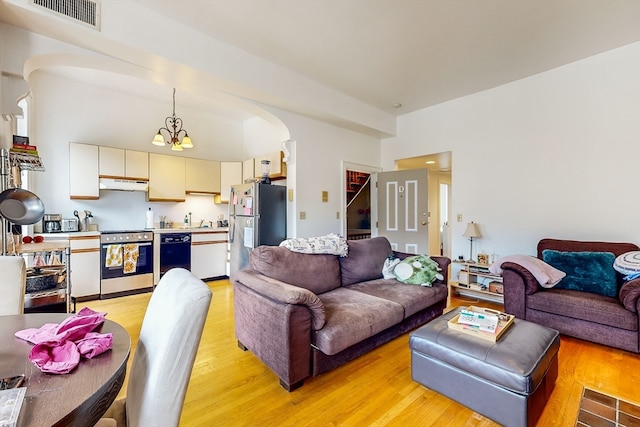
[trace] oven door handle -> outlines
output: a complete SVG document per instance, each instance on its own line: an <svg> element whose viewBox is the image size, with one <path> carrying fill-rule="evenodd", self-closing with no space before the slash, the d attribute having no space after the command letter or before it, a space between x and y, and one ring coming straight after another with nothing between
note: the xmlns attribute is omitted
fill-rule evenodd
<svg viewBox="0 0 640 427"><path fill-rule="evenodd" d="M126 244L137 243L139 247L140 246L150 246L154 243L152 242L131 242L123 243L117 242L115 243L103 243L102 246L103 249L106 249L108 246L121 244L122 245Z"/></svg>

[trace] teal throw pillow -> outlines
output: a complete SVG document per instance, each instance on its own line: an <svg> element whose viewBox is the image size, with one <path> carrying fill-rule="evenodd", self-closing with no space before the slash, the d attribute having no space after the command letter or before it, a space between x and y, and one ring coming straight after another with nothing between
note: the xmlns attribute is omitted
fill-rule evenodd
<svg viewBox="0 0 640 427"><path fill-rule="evenodd" d="M431 286L436 279L443 280L444 277L438 272L440 269L438 264L429 257L425 255L417 255L415 256L408 257L395 265L393 272L394 276L400 281L404 283L425 286Z"/></svg>
<svg viewBox="0 0 640 427"><path fill-rule="evenodd" d="M617 287L616 272L613 267L616 256L610 252L566 252L551 250L542 250L543 261L557 269L566 273L566 277L561 280L554 288L577 290L599 294L612 297L616 297L618 291Z"/></svg>

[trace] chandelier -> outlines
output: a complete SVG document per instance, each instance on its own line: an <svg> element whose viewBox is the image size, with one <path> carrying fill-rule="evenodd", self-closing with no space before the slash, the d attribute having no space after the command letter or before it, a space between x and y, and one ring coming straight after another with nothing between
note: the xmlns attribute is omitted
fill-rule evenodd
<svg viewBox="0 0 640 427"><path fill-rule="evenodd" d="M163 146L166 144L170 144L173 151L183 151L183 148L192 148L193 145L189 136L186 130L182 128L183 122L181 118L175 116L175 95L176 89L173 87L173 114L165 119L165 124L166 126L159 129L152 142L154 145ZM165 141L162 131L164 131L169 135L169 139ZM180 138L183 133L182 140Z"/></svg>

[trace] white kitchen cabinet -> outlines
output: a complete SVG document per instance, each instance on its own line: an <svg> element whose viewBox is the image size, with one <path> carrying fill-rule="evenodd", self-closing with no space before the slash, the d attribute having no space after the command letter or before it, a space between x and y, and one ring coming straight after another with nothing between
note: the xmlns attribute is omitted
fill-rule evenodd
<svg viewBox="0 0 640 427"><path fill-rule="evenodd" d="M186 193L220 194L220 172L221 166L219 161L215 161L198 159L186 158L186 174L185 178L186 182Z"/></svg>
<svg viewBox="0 0 640 427"><path fill-rule="evenodd" d="M76 236L70 235L69 242L71 254L70 261L70 274L72 287L71 292L71 296L81 301L83 300L98 299L100 294L100 236Z"/></svg>
<svg viewBox="0 0 640 427"><path fill-rule="evenodd" d="M99 166L99 153L98 146L76 143L69 143L69 191L70 199L89 200L95 200L99 198L99 180L98 176Z"/></svg>
<svg viewBox="0 0 640 427"><path fill-rule="evenodd" d="M210 279L227 275L227 251L228 235L227 231L209 231L205 232L192 233L191 256L191 270L194 275L201 279Z"/></svg>
<svg viewBox="0 0 640 427"><path fill-rule="evenodd" d="M130 179L143 180L147 180L149 177L149 153L140 151L130 150L125 150L125 176Z"/></svg>
<svg viewBox="0 0 640 427"><path fill-rule="evenodd" d="M280 151L276 151L254 159L254 166L253 164L255 178L258 178L262 176L262 167L261 160L270 160L270 173L269 175L271 179L275 179L282 178L286 177L286 164L283 160L283 153Z"/></svg>
<svg viewBox="0 0 640 427"><path fill-rule="evenodd" d="M115 177L119 178L125 176L125 149L101 146L99 148L99 175L102 177Z"/></svg>
<svg viewBox="0 0 640 427"><path fill-rule="evenodd" d="M248 180L254 179L256 175L255 168L255 160L257 159L252 158L248 159L243 162L242 171L242 183L246 182Z"/></svg>
<svg viewBox="0 0 640 427"><path fill-rule="evenodd" d="M124 178L142 180L148 179L149 175L148 164L149 166L148 153L134 150L127 150L118 148L99 146L99 173L100 177L117 178Z"/></svg>
<svg viewBox="0 0 640 427"><path fill-rule="evenodd" d="M216 203L228 203L229 201L230 190L232 185L243 183L242 176L242 162L221 162L220 184L221 183L220 195L215 198Z"/></svg>
<svg viewBox="0 0 640 427"><path fill-rule="evenodd" d="M147 195L147 201L163 201L184 202L186 193L185 180L185 158L171 155L166 155L149 153L149 185Z"/></svg>

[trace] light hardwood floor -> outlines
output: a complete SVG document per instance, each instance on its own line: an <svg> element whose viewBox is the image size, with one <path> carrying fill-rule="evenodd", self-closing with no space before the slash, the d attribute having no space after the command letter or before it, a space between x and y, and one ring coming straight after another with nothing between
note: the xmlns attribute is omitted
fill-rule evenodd
<svg viewBox="0 0 640 427"><path fill-rule="evenodd" d="M411 380L408 333L333 371L307 380L302 388L290 393L281 388L277 377L253 355L238 348L234 335L232 286L227 279L208 283L213 292L212 302L182 413L181 426L443 426L498 426L494 422L437 393L430 390ZM554 391L537 426L574 426L583 386L635 403L640 403L640 356L630 353L562 336L559 357L559 375ZM80 303L78 309L84 306L108 313L107 318L122 324L130 333L134 350L146 306L151 293ZM453 298L448 306L480 304L476 301ZM500 307L482 301L483 306ZM126 395L126 383L120 395Z"/></svg>

